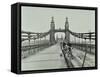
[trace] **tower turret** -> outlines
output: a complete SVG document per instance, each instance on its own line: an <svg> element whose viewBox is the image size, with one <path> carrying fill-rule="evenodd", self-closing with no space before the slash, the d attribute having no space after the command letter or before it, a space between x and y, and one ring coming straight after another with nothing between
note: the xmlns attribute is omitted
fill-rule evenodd
<svg viewBox="0 0 100 77"><path fill-rule="evenodd" d="M51 24L51 30L55 29L54 17L52 17Z"/></svg>
<svg viewBox="0 0 100 77"><path fill-rule="evenodd" d="M70 42L70 38L69 27L68 18L66 16L65 27L65 39L66 43Z"/></svg>
<svg viewBox="0 0 100 77"><path fill-rule="evenodd" d="M50 43L53 44L55 43L55 28L54 17L52 17L50 27L51 28L50 31Z"/></svg>
<svg viewBox="0 0 100 77"><path fill-rule="evenodd" d="M66 16L65 26L65 30L69 29L69 27L68 18Z"/></svg>

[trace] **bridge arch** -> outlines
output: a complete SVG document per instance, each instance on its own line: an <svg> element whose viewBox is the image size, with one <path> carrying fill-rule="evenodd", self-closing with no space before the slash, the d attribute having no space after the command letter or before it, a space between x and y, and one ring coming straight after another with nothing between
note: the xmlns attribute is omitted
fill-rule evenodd
<svg viewBox="0 0 100 77"><path fill-rule="evenodd" d="M66 18L65 25L65 29L60 29L62 28L56 29L55 30L55 26L54 17L52 17L50 27L50 42L51 44L55 44L56 40L55 39L55 33L57 33L61 32L65 33L65 38L63 39L67 42L66 43L70 42L70 34L68 30L69 30L69 25L67 16Z"/></svg>
<svg viewBox="0 0 100 77"><path fill-rule="evenodd" d="M56 42L61 41L63 41L65 38L65 33L63 32L56 32L55 34L55 38Z"/></svg>

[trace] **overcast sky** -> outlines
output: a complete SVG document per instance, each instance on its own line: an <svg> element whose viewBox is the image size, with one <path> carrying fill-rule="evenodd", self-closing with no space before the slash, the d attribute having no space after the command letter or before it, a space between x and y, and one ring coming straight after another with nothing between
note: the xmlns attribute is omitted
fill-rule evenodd
<svg viewBox="0 0 100 77"><path fill-rule="evenodd" d="M50 8L36 7L32 7L22 6L22 13L21 11L22 21L21 19L22 23L22 30L25 31L40 32L47 32L50 28L51 17L54 16L55 26L57 28L64 28L65 22L66 17L68 17L69 25L70 30L74 32L89 32L91 29L91 31L95 31L95 11L91 10L86 10L70 9Z"/></svg>

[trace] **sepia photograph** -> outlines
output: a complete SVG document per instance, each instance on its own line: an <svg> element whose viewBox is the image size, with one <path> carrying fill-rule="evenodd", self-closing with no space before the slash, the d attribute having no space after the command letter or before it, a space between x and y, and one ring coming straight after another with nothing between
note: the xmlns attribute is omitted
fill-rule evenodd
<svg viewBox="0 0 100 77"><path fill-rule="evenodd" d="M95 35L96 37L95 28L95 10L87 10L83 9L59 8L46 7L26 6L21 6L21 71L39 70L58 69L78 68L89 67L95 67L96 65L95 59L96 57L95 52L96 54L95 45Z"/></svg>

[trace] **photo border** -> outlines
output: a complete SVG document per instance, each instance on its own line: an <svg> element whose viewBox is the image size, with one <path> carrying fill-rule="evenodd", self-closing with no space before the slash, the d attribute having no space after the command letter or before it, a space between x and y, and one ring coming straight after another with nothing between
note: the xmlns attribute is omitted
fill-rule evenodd
<svg viewBox="0 0 100 77"><path fill-rule="evenodd" d="M47 4L43 4L29 3L15 3L18 5L17 10L17 73L20 74L35 73L50 72L54 72L69 71L73 71L84 70L88 70L97 69L98 67L98 39L96 38L98 38L97 34L98 32L97 27L98 29L98 17L97 19L98 15L98 8L96 7L91 7L79 6L75 6L63 5L59 5ZM52 8L67 9L74 9L78 10L76 9L83 10L94 10L95 12L95 34L96 32L95 37L95 52L96 50L95 55L95 67L82 67L78 68L80 67L76 68L69 68L55 69L50 69L36 70L30 70L22 71L21 68L21 8L22 6L33 7L39 7L48 8Z"/></svg>

